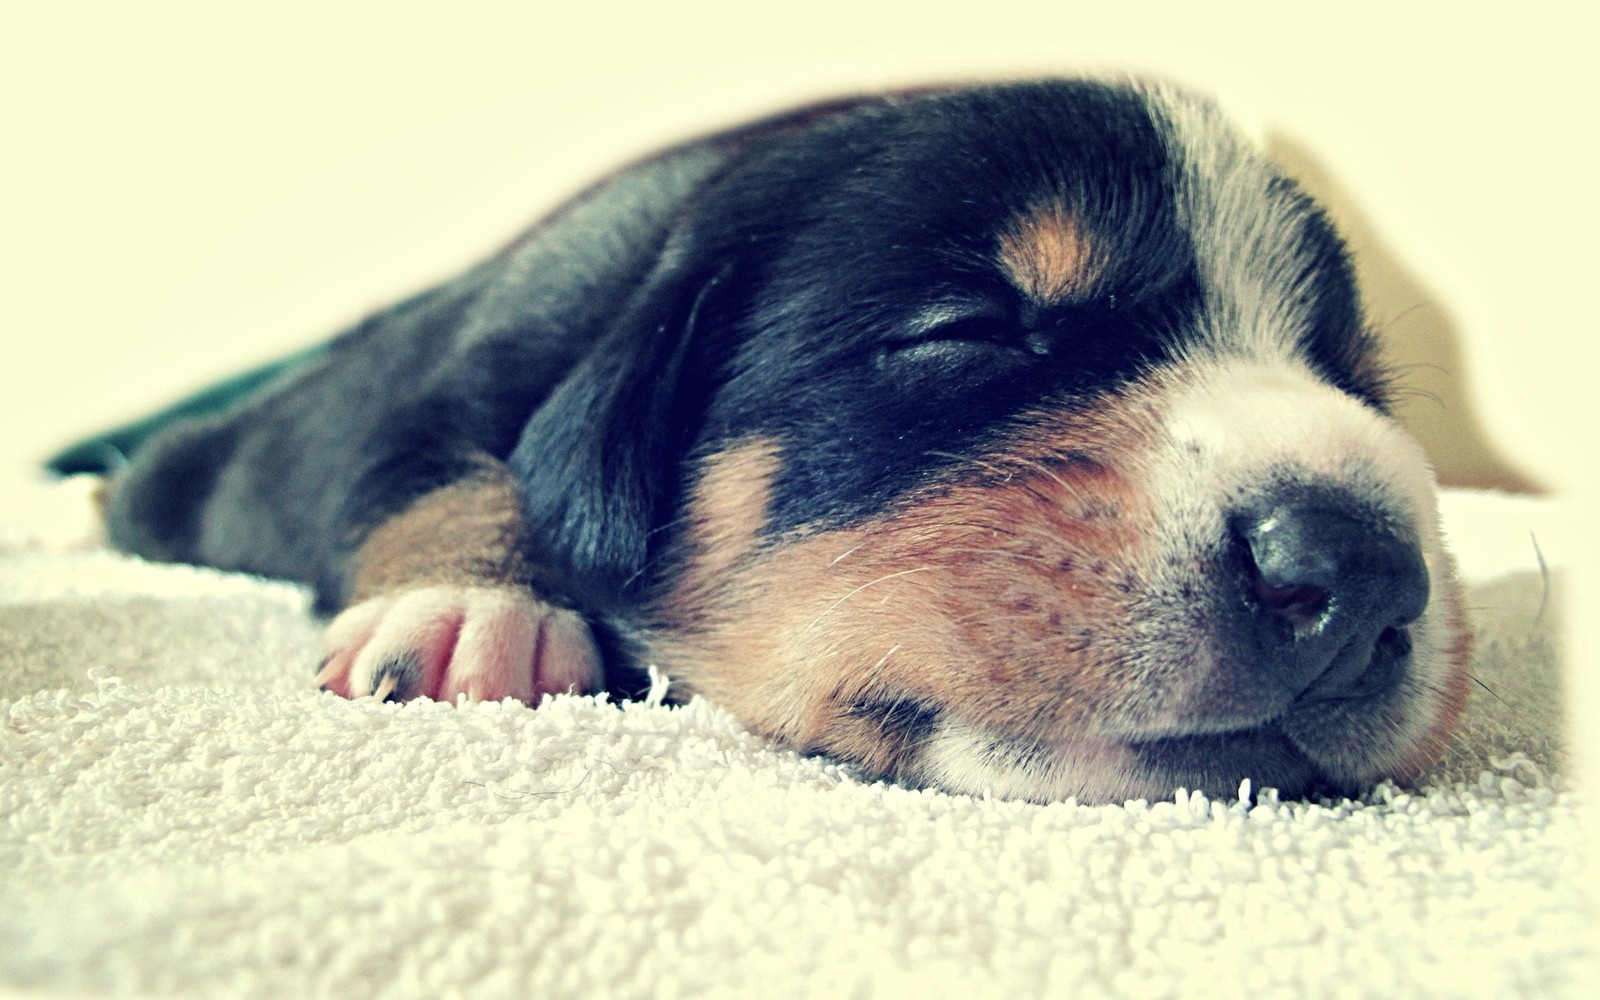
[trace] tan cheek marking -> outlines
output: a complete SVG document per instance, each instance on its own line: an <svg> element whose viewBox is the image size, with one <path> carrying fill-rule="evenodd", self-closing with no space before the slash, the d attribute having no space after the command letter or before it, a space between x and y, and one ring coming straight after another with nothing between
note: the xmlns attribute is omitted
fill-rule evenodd
<svg viewBox="0 0 1600 1000"><path fill-rule="evenodd" d="M1049 202L1018 217L999 238L998 261L1015 286L1037 302L1054 303L1083 296L1098 282L1103 268L1093 241L1082 222L1058 202Z"/></svg>
<svg viewBox="0 0 1600 1000"><path fill-rule="evenodd" d="M729 572L725 562L716 564L717 581L693 566L662 605L663 626L650 651L675 680L729 709L752 727L802 748L825 750L891 773L917 751L900 732L859 711L860 704L905 696L933 709L956 704L964 717L1010 733L1035 733L1086 717L1119 681L1096 641L1128 618L1123 555L1137 540L1134 486L1113 471L1129 443L1096 446L1103 461L1062 462L1059 454L1079 442L1077 421L1055 422L982 462L985 481L942 486L911 498L897 512L863 525L790 537Z"/></svg>
<svg viewBox="0 0 1600 1000"><path fill-rule="evenodd" d="M444 584L536 586L535 573L525 554L527 535L521 491L510 471L494 467L472 477L428 493L372 531L356 554L350 603L403 587Z"/></svg>
<svg viewBox="0 0 1600 1000"><path fill-rule="evenodd" d="M781 463L777 442L758 436L739 443L704 460L698 480L691 491L687 507L688 524L678 557L684 567L677 581L673 606L686 610L702 607L711 593L723 585L731 572L757 549L761 530L766 524L772 485Z"/></svg>

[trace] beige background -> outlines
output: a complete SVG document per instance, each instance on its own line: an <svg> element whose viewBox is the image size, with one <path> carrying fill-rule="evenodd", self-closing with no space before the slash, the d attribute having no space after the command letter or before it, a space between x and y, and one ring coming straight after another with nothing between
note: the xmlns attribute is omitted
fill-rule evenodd
<svg viewBox="0 0 1600 1000"><path fill-rule="evenodd" d="M1448 483L1541 486L1580 497L1593 458L1595 210L1593 24L1578 20L1580 5L1520 5L1513 20L1463 5L1341 4L872 3L600 5L551 13L543 4L311 4L75 3L9 5L0 28L0 101L4 102L0 197L0 460L39 455L54 444L165 400L220 374L316 339L364 312L465 264L600 169L684 134L820 95L926 80L1114 69L1154 72L1214 93L1329 205L1351 235L1373 309L1418 392L1405 409Z"/></svg>
<svg viewBox="0 0 1600 1000"><path fill-rule="evenodd" d="M1593 123L1583 27L1553 8L1504 22L1391 5L981 4L818 2L758 13L748 4L639 5L549 13L532 4L262 4L254 15L224 4L56 4L8 16L0 63L7 106L4 238L5 451L31 453L239 366L293 347L466 263L595 172L663 141L808 97L911 81L1117 68L1156 72L1215 93L1330 205L1351 234L1377 319L1416 391L1405 411L1451 483L1558 486L1570 479L1575 440L1559 401L1587 392L1587 374L1571 361L1574 344L1587 344L1593 201L1583 144Z"/></svg>

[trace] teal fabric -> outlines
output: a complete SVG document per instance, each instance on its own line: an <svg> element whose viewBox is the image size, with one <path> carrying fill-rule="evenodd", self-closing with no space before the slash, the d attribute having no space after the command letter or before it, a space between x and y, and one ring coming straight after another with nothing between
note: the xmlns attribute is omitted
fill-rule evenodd
<svg viewBox="0 0 1600 1000"><path fill-rule="evenodd" d="M246 371L201 390L149 416L94 436L65 448L47 461L47 468L59 475L114 472L126 464L144 441L171 424L180 420L220 412L239 403L282 375L325 354L328 349L326 343L313 347L278 360Z"/></svg>

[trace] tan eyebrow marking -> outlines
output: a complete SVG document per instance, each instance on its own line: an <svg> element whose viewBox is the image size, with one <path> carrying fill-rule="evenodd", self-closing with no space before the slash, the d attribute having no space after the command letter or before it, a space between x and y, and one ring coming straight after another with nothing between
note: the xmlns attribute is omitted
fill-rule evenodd
<svg viewBox="0 0 1600 1000"><path fill-rule="evenodd" d="M1015 218L1012 223L998 238L997 261L1015 286L1037 302L1049 304L1084 296L1102 276L1104 265L1099 249L1084 223L1056 199L1032 207Z"/></svg>

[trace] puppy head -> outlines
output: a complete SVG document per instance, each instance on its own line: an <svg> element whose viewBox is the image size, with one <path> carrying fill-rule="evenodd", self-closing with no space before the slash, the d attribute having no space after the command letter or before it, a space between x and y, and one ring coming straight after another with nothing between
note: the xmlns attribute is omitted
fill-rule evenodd
<svg viewBox="0 0 1600 1000"><path fill-rule="evenodd" d="M698 447L639 637L649 659L767 735L907 782L1041 800L1164 797L1179 785L1228 795L1246 778L1291 794L1352 790L1383 777L1416 775L1440 755L1464 704L1466 647L1456 582L1438 537L1432 477L1422 453L1389 416L1382 373L1340 241L1314 205L1235 137L1209 105L1159 89L1071 81L959 91L860 107L776 139L728 173L700 230L704 252L735 271L696 335L694 365L706 382Z"/></svg>

